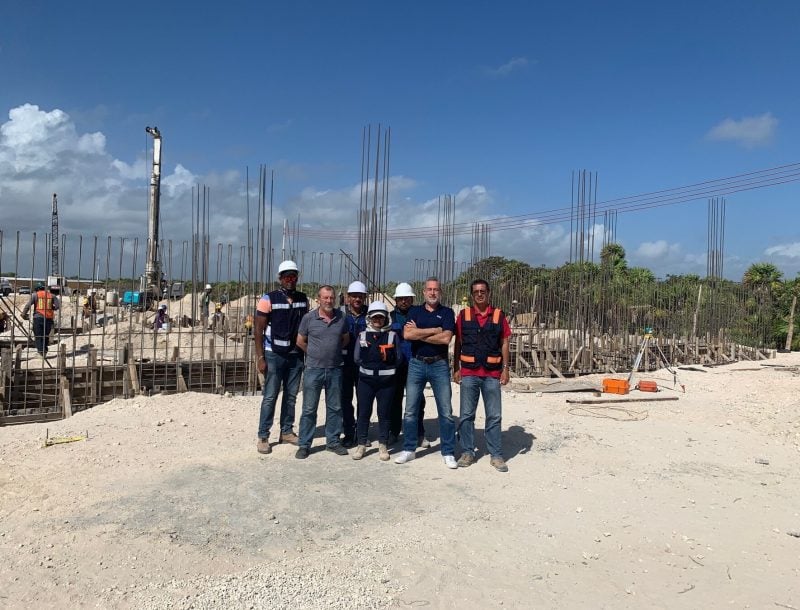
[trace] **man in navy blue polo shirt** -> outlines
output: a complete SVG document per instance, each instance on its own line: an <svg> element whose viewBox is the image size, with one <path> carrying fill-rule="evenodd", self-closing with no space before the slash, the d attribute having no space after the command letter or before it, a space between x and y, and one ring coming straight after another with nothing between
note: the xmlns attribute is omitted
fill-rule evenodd
<svg viewBox="0 0 800 610"><path fill-rule="evenodd" d="M403 464L414 459L417 442L417 410L426 382L431 384L437 408L443 461L448 468L454 469L458 467L454 456L456 423L452 411L451 398L452 394L448 356L448 347L455 330L455 318L454 311L440 303L441 289L439 280L432 277L425 281L424 292L425 303L410 310L404 330L404 338L411 342L412 357L410 361L406 389L406 408L403 424L404 441L403 450L395 459L395 463Z"/></svg>

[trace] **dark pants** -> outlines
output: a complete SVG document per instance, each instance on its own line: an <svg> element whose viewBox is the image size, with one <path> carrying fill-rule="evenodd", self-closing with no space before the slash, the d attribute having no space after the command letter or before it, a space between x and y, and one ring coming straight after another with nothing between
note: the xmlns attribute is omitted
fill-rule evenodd
<svg viewBox="0 0 800 610"><path fill-rule="evenodd" d="M408 372L408 362L406 361L397 367L397 371L394 377L395 381L395 388L391 412L389 432L397 438L402 430L403 422L403 402ZM418 438L424 438L424 416L425 400L423 396L417 409L418 419Z"/></svg>
<svg viewBox="0 0 800 610"><path fill-rule="evenodd" d="M342 427L345 440L347 441L355 439L356 431L355 409L353 403L354 393L355 387L358 382L358 365L345 363L342 368L342 378L341 405L343 422Z"/></svg>
<svg viewBox="0 0 800 610"><path fill-rule="evenodd" d="M377 402L377 409L379 428L378 439L380 443L387 444L388 440L390 421L390 417L395 389L395 384L392 377L369 377L361 376L358 381L357 392L358 415L357 422L357 439L359 445L365 445L367 441L373 402Z"/></svg>
<svg viewBox="0 0 800 610"><path fill-rule="evenodd" d="M47 353L48 345L48 338L53 326L53 320L40 315L33 315L33 329L36 349L39 354L44 355Z"/></svg>

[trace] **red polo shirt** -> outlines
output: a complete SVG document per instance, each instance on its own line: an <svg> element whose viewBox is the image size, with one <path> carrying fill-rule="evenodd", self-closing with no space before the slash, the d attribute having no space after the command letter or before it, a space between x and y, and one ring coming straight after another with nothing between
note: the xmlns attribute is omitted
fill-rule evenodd
<svg viewBox="0 0 800 610"><path fill-rule="evenodd" d="M500 378L502 370L487 370L482 366L475 369L469 369L460 367L461 376L479 376ZM479 326L483 327L488 319L493 315L494 307L488 306L484 313L480 313L476 308L472 307L472 313ZM505 339L511 336L511 329L505 316L503 316L501 338ZM460 313L456 318L456 332L459 339L462 337L462 330L461 325L462 317Z"/></svg>

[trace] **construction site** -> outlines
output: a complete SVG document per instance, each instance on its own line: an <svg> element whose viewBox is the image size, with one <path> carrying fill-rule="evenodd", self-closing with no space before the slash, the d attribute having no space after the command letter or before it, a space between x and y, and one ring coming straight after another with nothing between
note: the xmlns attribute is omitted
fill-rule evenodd
<svg viewBox="0 0 800 610"><path fill-rule="evenodd" d="M392 309L392 288L399 281L410 281L419 299L425 279L436 276L442 283L444 303L458 310L468 304L469 282L479 277L491 282L493 304L505 310L511 325L511 369L515 385L535 376L565 378L597 373L620 375L630 372L638 358L640 371L680 365L716 365L775 357L774 346L768 344L770 292L762 286L749 286L723 279L725 197L708 199L707 277L681 276L658 280L647 269L627 270L616 236L618 213L641 203L597 206L597 175L584 171L572 172L572 205L553 220L570 224L570 260L559 268L544 268L492 255L492 236L508 226L459 219L454 196L439 197L438 226L411 232L389 228L390 129L369 126L362 133L361 197L350 234L309 228L284 220L281 243L272 243L274 172L260 166L256 188L247 185L247 238L240 244L214 243L210 191L202 185L192 190L191 239L175 242L160 235L161 132L156 128L146 128L153 141L146 240L59 234L57 195L52 196L52 230L43 237L0 233L0 267L15 279L1 305L9 322L0 337L0 425L59 419L115 398L188 391L258 395L263 379L255 367L251 334L253 314L259 295L276 287L275 271L280 260L295 259L301 269L299 288L313 297L321 284L334 285L342 303L347 283L360 279L370 288L370 300L384 300ZM47 291L55 285L61 305L55 314L46 357L36 353L31 329L20 313L36 292L36 277L46 278ZM427 238L429 253L414 250L412 278L389 278L388 242L413 236ZM355 243L354 252L307 250L302 245L342 237ZM471 239L469 260L456 260L457 244ZM709 190L693 193L681 188L674 198L699 198ZM166 319L155 323L157 309L166 309ZM722 193L731 187L723 181L715 189Z"/></svg>

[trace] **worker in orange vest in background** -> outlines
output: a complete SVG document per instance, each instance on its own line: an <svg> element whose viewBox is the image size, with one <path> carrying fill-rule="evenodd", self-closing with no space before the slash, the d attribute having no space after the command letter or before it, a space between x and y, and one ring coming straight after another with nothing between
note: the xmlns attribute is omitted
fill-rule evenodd
<svg viewBox="0 0 800 610"><path fill-rule="evenodd" d="M40 356L46 357L48 346L48 338L53 326L55 312L61 305L57 296L59 291L58 285L52 285L48 291L41 282L36 288L36 292L32 295L30 300L25 306L22 313L22 319L29 320L29 312L32 306L34 308L33 319L33 329L36 349Z"/></svg>

